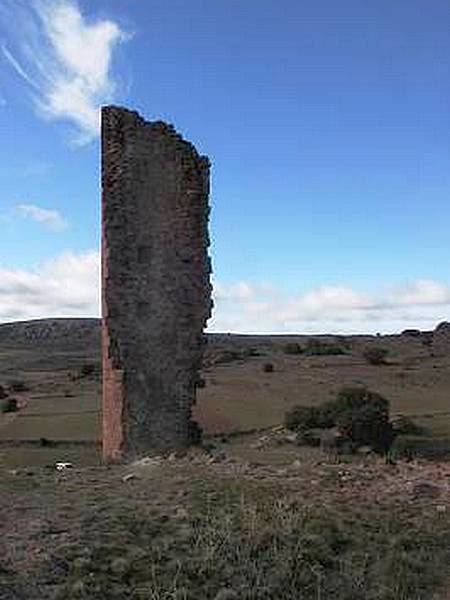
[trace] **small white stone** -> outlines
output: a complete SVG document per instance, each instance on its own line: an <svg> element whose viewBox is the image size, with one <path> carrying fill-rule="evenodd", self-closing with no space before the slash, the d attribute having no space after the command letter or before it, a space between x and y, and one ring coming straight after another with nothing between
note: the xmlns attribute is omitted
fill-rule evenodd
<svg viewBox="0 0 450 600"><path fill-rule="evenodd" d="M73 468L73 464L69 462L57 462L55 465L56 470L61 471L67 470L68 469Z"/></svg>

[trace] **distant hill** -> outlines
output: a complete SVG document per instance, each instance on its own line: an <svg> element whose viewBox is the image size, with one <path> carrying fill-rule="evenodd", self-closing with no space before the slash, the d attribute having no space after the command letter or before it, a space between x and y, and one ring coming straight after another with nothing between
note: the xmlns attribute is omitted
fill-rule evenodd
<svg viewBox="0 0 450 600"><path fill-rule="evenodd" d="M49 318L0 324L0 346L29 346L37 345L46 349L54 348L72 350L88 350L99 349L101 342L101 320L97 318ZM254 335L215 333L207 334L208 344L218 348L238 345L244 347L262 343L271 344L275 343L282 344L290 339L317 337L333 339L346 339L356 344L379 339L372 335L351 335L343 336L323 335L319 336L305 335ZM441 322L434 331L423 331L408 329L399 334L386 335L379 338L384 342L388 340L411 344L411 342L429 344L440 354L448 354L450 350L450 322Z"/></svg>
<svg viewBox="0 0 450 600"><path fill-rule="evenodd" d="M57 319L43 319L28 321L23 321L0 324L0 345L7 345L36 344L53 347L93 346L99 346L100 342L101 328L100 326L101 322L99 318L61 318Z"/></svg>

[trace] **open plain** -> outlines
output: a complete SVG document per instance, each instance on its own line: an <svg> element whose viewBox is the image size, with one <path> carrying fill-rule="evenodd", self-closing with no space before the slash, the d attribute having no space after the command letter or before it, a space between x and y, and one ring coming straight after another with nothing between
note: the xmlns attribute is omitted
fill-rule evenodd
<svg viewBox="0 0 450 600"><path fill-rule="evenodd" d="M0 325L0 385L17 401L18 411L0 414L0 505L0 596L1 600L61 598L229 599L321 599L426 600L445 592L450 554L450 356L448 346L430 332L411 332L389 336L314 336L268 336L208 335L202 374L194 415L205 432L203 445L183 453L144 458L136 463L105 467L100 464L100 326L96 319L63 319ZM407 415L423 428L421 436L398 436L393 465L373 454L331 457L318 448L299 447L282 424L285 412L297 404L317 405L332 398L342 385L364 385L391 400L391 417ZM389 351L383 365L368 364L363 351L376 346ZM56 462L70 462L72 467L57 471Z"/></svg>

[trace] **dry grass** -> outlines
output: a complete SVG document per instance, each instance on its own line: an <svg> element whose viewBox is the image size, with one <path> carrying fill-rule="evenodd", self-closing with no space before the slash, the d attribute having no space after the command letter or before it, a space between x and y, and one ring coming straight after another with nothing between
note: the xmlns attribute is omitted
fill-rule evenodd
<svg viewBox="0 0 450 600"><path fill-rule="evenodd" d="M378 505L359 486L342 495L342 477L337 466L310 463L291 477L267 466L254 468L238 463L206 465L199 455L199 461L164 461L161 466L76 470L60 476L44 469L5 477L0 484L0 492L4 518L0 526L3 541L8 540L8 550L0 562L0 583L4 599L20 598L101 599L105 598L238 600L312 600L332 598L336 600L428 600L443 583L450 554L450 520L448 512L437 512L434 501L412 497L397 504L386 495ZM372 465L373 483L382 492L394 474L386 466ZM135 476L124 483L121 477L130 470ZM347 466L348 473L356 476L359 466ZM449 502L445 494L438 501ZM313 475L317 484L308 483Z"/></svg>

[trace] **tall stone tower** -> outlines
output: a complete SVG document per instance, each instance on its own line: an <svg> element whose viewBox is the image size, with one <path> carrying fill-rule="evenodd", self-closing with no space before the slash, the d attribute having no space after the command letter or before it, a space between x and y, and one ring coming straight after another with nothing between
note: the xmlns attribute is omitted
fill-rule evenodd
<svg viewBox="0 0 450 600"><path fill-rule="evenodd" d="M202 357L203 331L211 311L210 261L207 250L209 243L208 230L209 160L202 156L169 125L162 122L146 122L137 113L119 107L109 106L102 109L102 319L103 341L103 456L105 461L115 461L185 447L199 434L191 415Z"/></svg>

